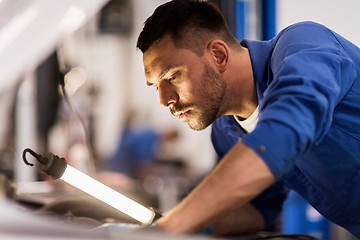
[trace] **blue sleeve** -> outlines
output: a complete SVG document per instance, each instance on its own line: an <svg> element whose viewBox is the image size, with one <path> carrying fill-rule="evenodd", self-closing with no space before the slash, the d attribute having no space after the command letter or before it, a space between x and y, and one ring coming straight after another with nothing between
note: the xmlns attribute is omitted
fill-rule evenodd
<svg viewBox="0 0 360 240"><path fill-rule="evenodd" d="M304 152L311 146L320 142L330 128L334 109L346 87L350 87L356 74L353 62L347 56L332 32L321 25L313 24L302 24L285 30L278 39L271 58L270 73L273 77L260 102L260 108L259 121L254 131L244 137L242 141L257 152L267 164L278 180L293 165L296 157Z"/></svg>

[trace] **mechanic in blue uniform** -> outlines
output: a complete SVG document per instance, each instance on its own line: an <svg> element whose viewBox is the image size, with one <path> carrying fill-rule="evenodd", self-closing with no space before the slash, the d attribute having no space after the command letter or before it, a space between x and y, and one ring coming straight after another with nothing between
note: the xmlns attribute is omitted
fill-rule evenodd
<svg viewBox="0 0 360 240"><path fill-rule="evenodd" d="M360 51L358 47L324 26L311 22L298 23L283 30L274 39L267 41L243 40L240 44L231 34L221 14L215 6L205 1L175 0L159 6L147 20L136 44L143 53L143 61L147 84L157 88L161 106L169 108L172 114L197 131L212 125L212 142L221 160L211 173L183 200L164 217L158 220L158 227L174 233L192 233L210 225L216 235L234 234L261 231L271 225L279 214L289 189L295 190L326 218L343 227L356 236L360 238Z"/></svg>

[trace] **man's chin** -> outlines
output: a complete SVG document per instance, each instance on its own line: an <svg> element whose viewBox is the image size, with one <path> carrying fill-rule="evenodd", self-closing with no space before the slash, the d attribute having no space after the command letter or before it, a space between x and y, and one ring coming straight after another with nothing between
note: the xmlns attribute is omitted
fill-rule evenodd
<svg viewBox="0 0 360 240"><path fill-rule="evenodd" d="M189 127L194 130L198 131L206 129L209 126L215 121L217 117L214 115L210 114L206 114L203 112L199 114L200 113L196 113L195 115L195 111L194 111L191 116L184 121L184 122L188 123Z"/></svg>
<svg viewBox="0 0 360 240"><path fill-rule="evenodd" d="M210 127L211 123L209 124L198 123L194 123L188 122L189 127L193 130L200 131L206 129L209 125Z"/></svg>

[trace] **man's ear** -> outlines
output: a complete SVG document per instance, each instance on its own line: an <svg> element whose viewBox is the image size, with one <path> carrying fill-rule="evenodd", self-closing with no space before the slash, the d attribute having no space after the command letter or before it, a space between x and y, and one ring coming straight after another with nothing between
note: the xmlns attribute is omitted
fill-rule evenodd
<svg viewBox="0 0 360 240"><path fill-rule="evenodd" d="M228 45L224 42L220 40L212 40L208 45L208 50L209 50L211 55L215 61L215 63L217 67L221 73L225 71L227 67L229 54L229 49Z"/></svg>

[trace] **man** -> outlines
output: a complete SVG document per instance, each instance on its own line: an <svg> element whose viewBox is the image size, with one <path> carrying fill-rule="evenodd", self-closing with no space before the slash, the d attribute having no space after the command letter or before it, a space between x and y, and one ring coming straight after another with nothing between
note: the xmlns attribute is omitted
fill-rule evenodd
<svg viewBox="0 0 360 240"><path fill-rule="evenodd" d="M342 37L321 25L309 22L296 24L285 29L269 42L243 40L240 44L231 34L217 8L205 1L175 0L159 6L147 20L136 44L143 53L143 61L147 84L158 89L161 106L170 108L171 113L197 131L212 125L212 141L221 160L214 170L179 204L168 215L158 220L158 226L167 231L178 233L196 232L209 225L213 226L214 234L221 235L260 231L272 224L278 215L288 190L293 189L300 194L325 217L345 228L356 236L360 238L360 49Z"/></svg>

